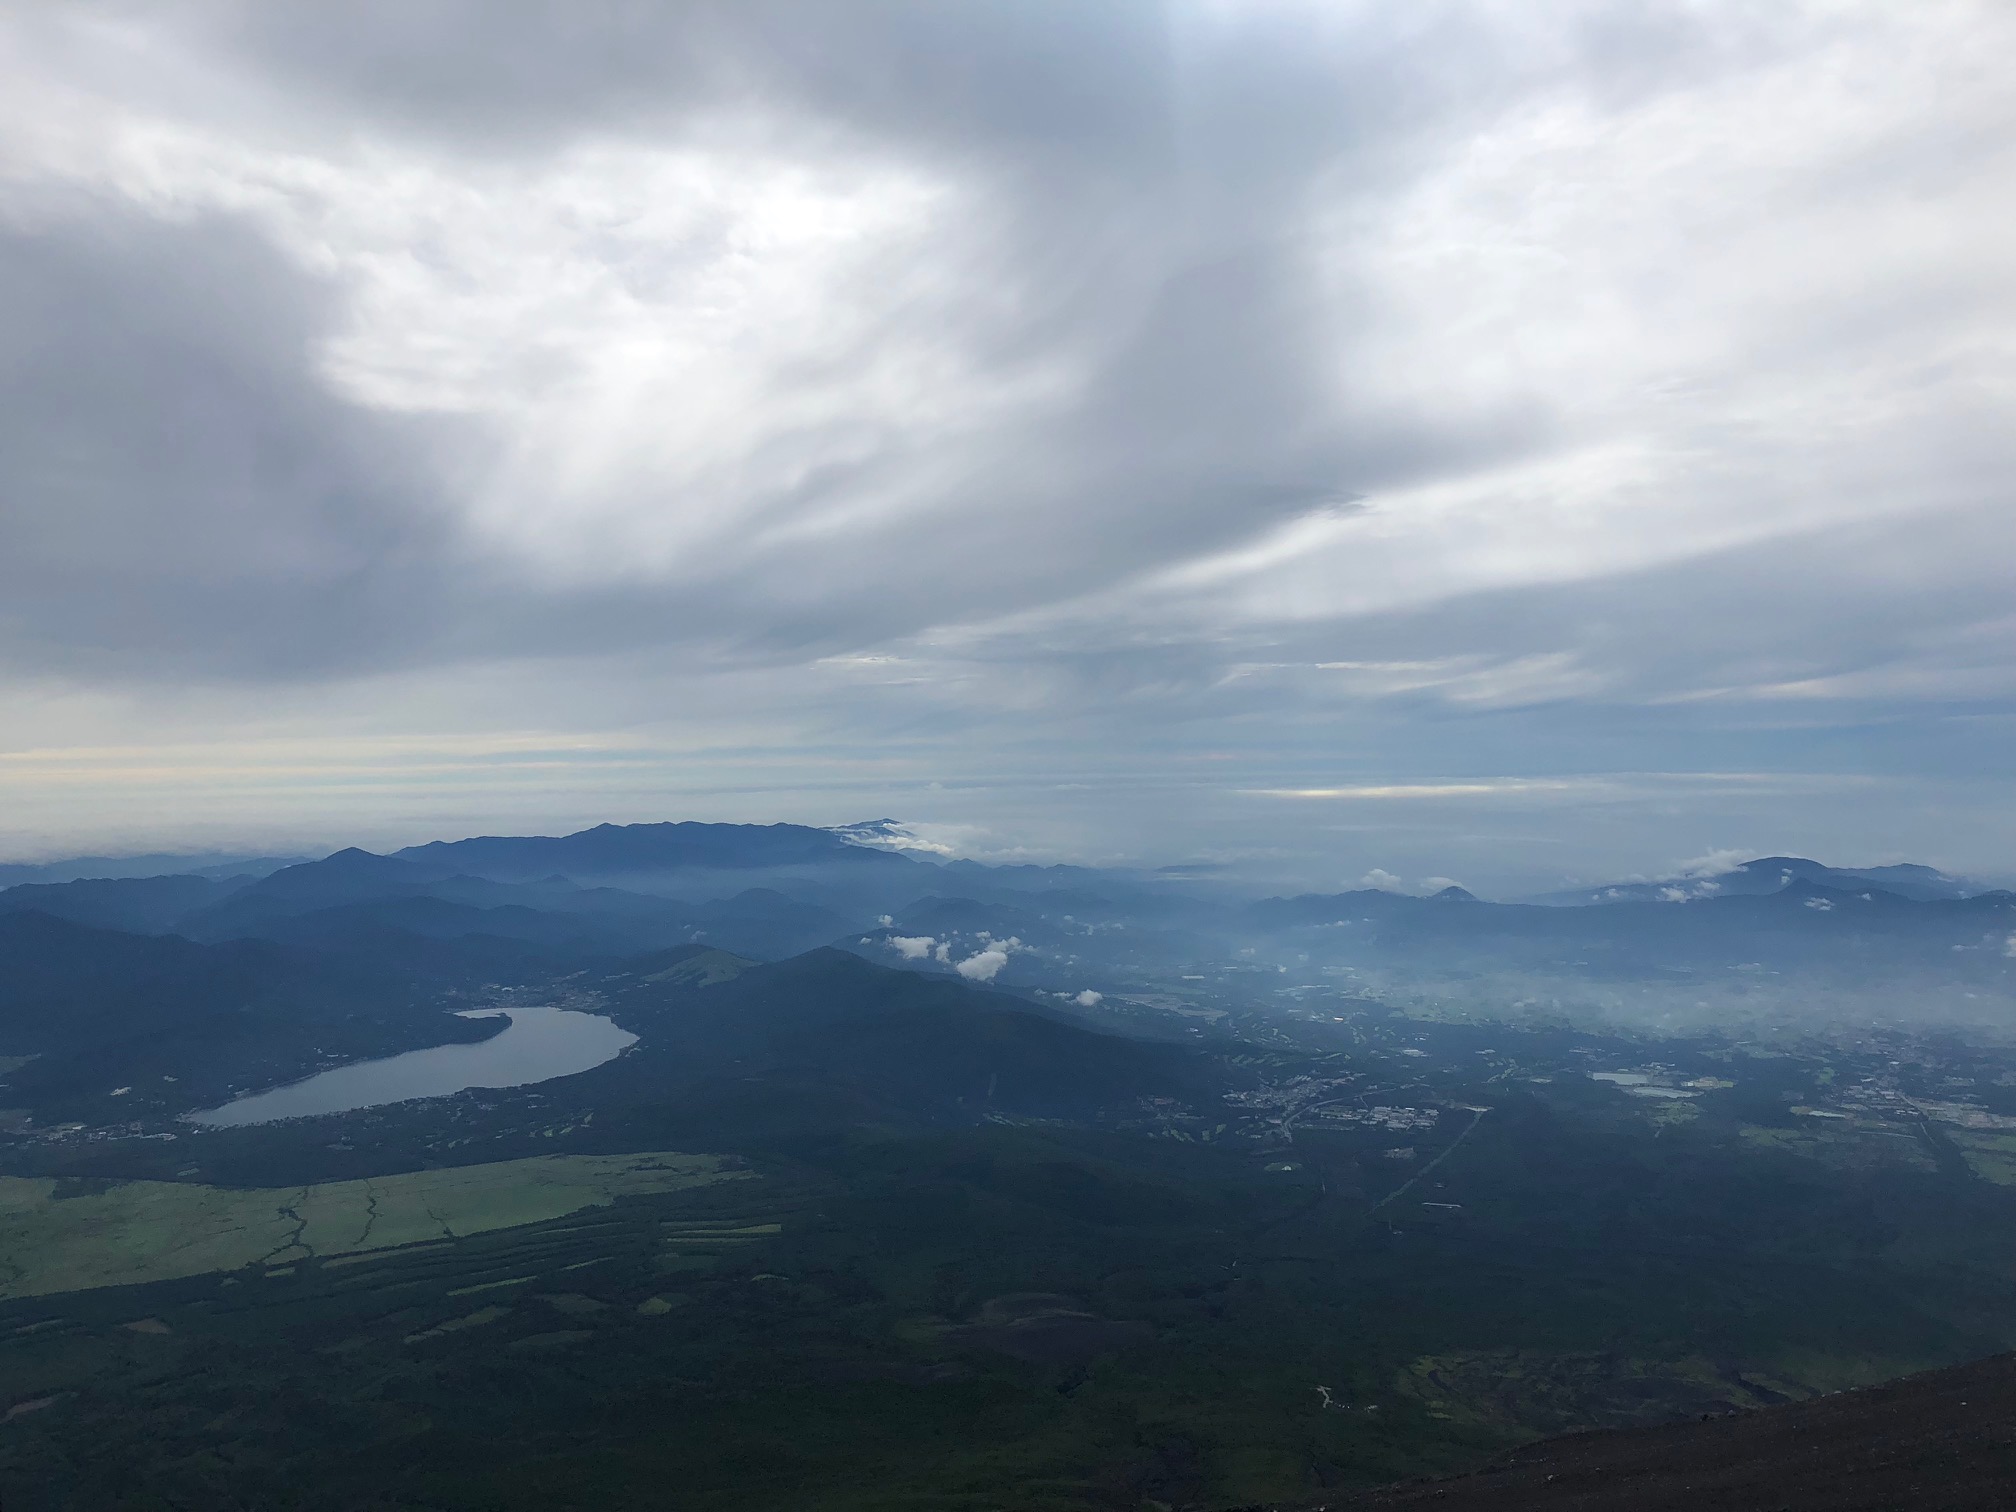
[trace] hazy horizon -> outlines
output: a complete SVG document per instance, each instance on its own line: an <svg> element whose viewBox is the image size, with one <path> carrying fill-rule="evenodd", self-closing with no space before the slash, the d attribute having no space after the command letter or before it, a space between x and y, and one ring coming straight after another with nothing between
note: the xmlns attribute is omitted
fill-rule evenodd
<svg viewBox="0 0 2016 1512"><path fill-rule="evenodd" d="M1052 864L1111 867L1148 876L1169 872L1174 880L1229 887L1249 894L1302 887L1323 891L1371 890L1425 895L1456 886L1497 901L1520 901L1549 892L1611 885L1712 879L1784 850L1725 849L1638 869L1586 875L1515 871L1465 879L1431 870L1407 876L1376 866L1356 875L1336 857L1327 867L1317 859L1250 852L1237 861L1092 858L1037 854L1023 849L993 851L961 844L963 826L914 826L883 818L809 827L846 832L872 823L884 831L880 836L847 835L853 842L925 862L977 861L989 865ZM171 862L184 862L197 869L260 861L315 861L349 848L373 849L354 840L313 839L298 843L161 852L128 847L90 854L52 852L0 857L0 872L11 866L59 866L70 861L149 862L145 867L119 869L119 875L143 875L168 870ZM1847 873L1898 864L1925 864L1900 855L1873 859L1822 854L1801 857ZM474 838L474 832L391 837L377 842L376 853L395 854L410 845ZM1991 872L1970 874L1934 866L1957 880L1991 889L2016 883L2016 877ZM554 836L597 826L550 827L525 833ZM730 819L704 822L738 824L790 823L795 821ZM1699 896L1713 896L1712 885Z"/></svg>

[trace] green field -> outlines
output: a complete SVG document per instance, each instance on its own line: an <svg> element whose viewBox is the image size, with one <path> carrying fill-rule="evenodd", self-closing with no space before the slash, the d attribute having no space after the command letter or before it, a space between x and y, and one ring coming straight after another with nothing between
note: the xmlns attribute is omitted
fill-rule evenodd
<svg viewBox="0 0 2016 1512"><path fill-rule="evenodd" d="M442 1240L551 1220L627 1196L674 1191L748 1175L712 1155L651 1152L611 1156L550 1156L289 1188L243 1189L164 1181L82 1183L43 1178L0 1177L0 1299L39 1296L88 1288L146 1283L261 1264L275 1265Z"/></svg>
<svg viewBox="0 0 2016 1512"><path fill-rule="evenodd" d="M1843 1123L1804 1121L1798 1126L1786 1128L1742 1127L1741 1138L1759 1148L1798 1155L1844 1169L1885 1168L1929 1173L1935 1169L1935 1162L1918 1136L1908 1128Z"/></svg>
<svg viewBox="0 0 2016 1512"><path fill-rule="evenodd" d="M2003 1187L2016 1186L2016 1134L1955 1128L1945 1130L1947 1137L1961 1152L1969 1168L1982 1178Z"/></svg>

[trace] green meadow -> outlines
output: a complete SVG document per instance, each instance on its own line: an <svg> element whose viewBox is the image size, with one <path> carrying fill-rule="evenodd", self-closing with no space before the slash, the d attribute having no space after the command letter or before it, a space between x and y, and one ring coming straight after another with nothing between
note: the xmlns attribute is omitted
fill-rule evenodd
<svg viewBox="0 0 2016 1512"><path fill-rule="evenodd" d="M161 1280L378 1250L543 1222L634 1195L668 1192L747 1176L715 1156L665 1152L619 1155L549 1156L288 1188L234 1188L166 1181L76 1182L45 1178L0 1177L0 1300Z"/></svg>

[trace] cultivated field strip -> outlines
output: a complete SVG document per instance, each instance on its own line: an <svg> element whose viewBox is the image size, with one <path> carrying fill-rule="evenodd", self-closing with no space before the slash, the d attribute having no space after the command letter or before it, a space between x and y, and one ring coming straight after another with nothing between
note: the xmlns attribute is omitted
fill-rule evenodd
<svg viewBox="0 0 2016 1512"><path fill-rule="evenodd" d="M45 1295L98 1286L126 1285L261 1266L280 1269L311 1261L544 1225L632 1197L750 1181L749 1173L716 1156L667 1151L612 1156L548 1156L285 1188L245 1189L160 1181L113 1182L84 1194L68 1193L48 1178L0 1177L0 1298Z"/></svg>
<svg viewBox="0 0 2016 1512"><path fill-rule="evenodd" d="M449 1240L436 1239L359 1255L341 1255L0 1302L0 1414L12 1404L65 1398L106 1373L187 1371L191 1382L207 1378L214 1349L266 1349L279 1342L350 1368L374 1371L420 1368L444 1350L460 1358L525 1359L604 1340L611 1348L665 1326L689 1304L680 1289L700 1281L761 1280L775 1265L763 1253L809 1211L805 1193L756 1178L713 1186L628 1194L591 1210Z"/></svg>

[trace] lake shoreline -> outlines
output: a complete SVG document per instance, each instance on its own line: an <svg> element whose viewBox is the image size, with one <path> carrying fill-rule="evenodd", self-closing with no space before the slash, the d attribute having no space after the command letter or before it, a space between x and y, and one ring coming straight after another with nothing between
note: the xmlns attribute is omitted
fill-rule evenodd
<svg viewBox="0 0 2016 1512"><path fill-rule="evenodd" d="M205 1129L225 1129L347 1112L457 1094L464 1091L525 1086L585 1071L612 1060L639 1040L605 1016L547 1005L463 1010L454 1016L466 1020L503 1019L503 1026L474 1040L460 1039L391 1056L333 1067L297 1081L241 1096L221 1105L187 1114L184 1121Z"/></svg>

